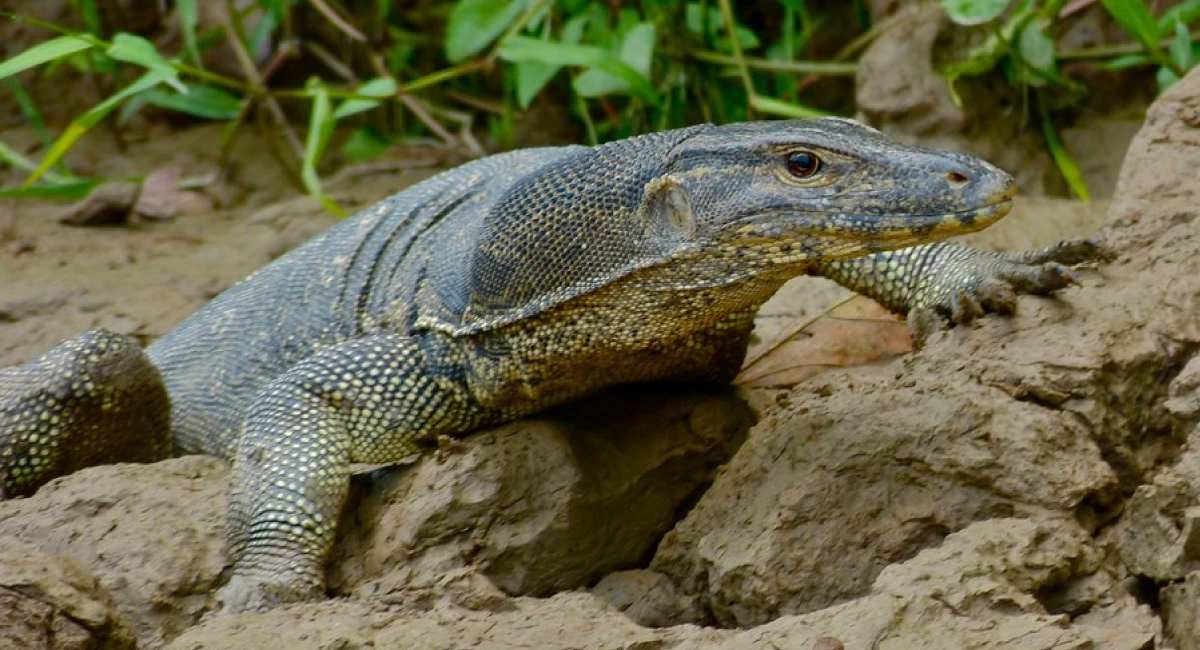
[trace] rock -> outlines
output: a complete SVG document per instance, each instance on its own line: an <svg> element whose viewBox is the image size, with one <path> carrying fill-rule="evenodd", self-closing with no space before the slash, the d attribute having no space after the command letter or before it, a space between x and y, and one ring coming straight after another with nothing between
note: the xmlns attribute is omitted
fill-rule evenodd
<svg viewBox="0 0 1200 650"><path fill-rule="evenodd" d="M227 466L216 459L192 456L146 465L124 464L90 468L51 482L31 497L0 502L0 540L20 541L87 569L112 597L117 609L136 634L141 647L156 647L195 623L211 603L211 592L218 584L224 564L223 533Z"/></svg>
<svg viewBox="0 0 1200 650"><path fill-rule="evenodd" d="M1167 586L1160 593L1164 618L1166 622L1166 637L1175 644L1176 650L1200 650L1200 572L1193 572L1180 581Z"/></svg>
<svg viewBox="0 0 1200 650"><path fill-rule="evenodd" d="M357 511L345 519L341 558L332 568L331 581L337 591L404 600L400 592L445 587L465 569L477 570L507 594L546 595L591 584L608 572L638 565L677 518L679 509L690 502L740 443L753 418L748 408L729 391L706 393L645 389L612 391L542 417L475 434L407 471L392 473L370 489ZM461 584L471 600L483 596L468 581Z"/></svg>
<svg viewBox="0 0 1200 650"><path fill-rule="evenodd" d="M112 597L96 578L69 559L45 553L5 537L0 537L0 648L31 650L133 650L136 646L135 636L118 614Z"/></svg>
<svg viewBox="0 0 1200 650"><path fill-rule="evenodd" d="M707 616L697 598L684 595L672 581L662 574L647 570L631 570L612 573L606 576L592 589L593 593L640 625L648 627L664 627L684 622L702 624L706 622Z"/></svg>
<svg viewBox="0 0 1200 650"><path fill-rule="evenodd" d="M977 523L947 537L941 547L923 551L913 559L886 569L863 598L802 615L781 617L768 624L741 631L722 641L684 641L677 648L716 648L734 650L769 647L807 649L836 640L848 649L868 648L942 650L1020 648L1024 650L1152 650L1155 637L1153 633L1115 627L1070 625L1066 616L1048 614L1032 594L1078 574L1093 570L1099 559L1089 547L1089 535L1066 519L996 519Z"/></svg>
<svg viewBox="0 0 1200 650"><path fill-rule="evenodd" d="M687 638L706 643L723 634L691 628L660 630L642 628L587 593L562 593L547 599L516 598L502 611L490 612L469 611L445 603L427 611L403 613L366 602L339 600L293 606L265 613L217 617L187 631L167 647L171 650L240 650L244 648L287 648L294 650L393 648L432 650L451 648L537 648L547 650L650 650L673 647L676 639Z"/></svg>
<svg viewBox="0 0 1200 650"><path fill-rule="evenodd" d="M742 448L686 518L662 541L651 567L681 581L688 593L701 593L718 621L726 625L758 625L782 614L804 613L864 594L884 566L904 560L976 520L1026 513L1073 510L1088 498L1100 498L1115 486L1115 479L1085 430L1068 414L1015 401L1001 391L974 381L969 370L956 355L920 368L893 362L891 374L874 367L832 372L788 394L786 403L767 411Z"/></svg>
<svg viewBox="0 0 1200 650"><path fill-rule="evenodd" d="M1130 572L1159 581L1179 580L1192 572L1200 569L1200 506L1188 506L1195 502L1181 487L1178 474L1169 473L1155 479L1156 485L1140 486L1131 499L1120 525L1123 534L1120 542L1121 558Z"/></svg>

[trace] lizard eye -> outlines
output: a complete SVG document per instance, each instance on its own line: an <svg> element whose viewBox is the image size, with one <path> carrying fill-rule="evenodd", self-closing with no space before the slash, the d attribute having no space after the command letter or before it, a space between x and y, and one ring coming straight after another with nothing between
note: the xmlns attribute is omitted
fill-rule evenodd
<svg viewBox="0 0 1200 650"><path fill-rule="evenodd" d="M788 172L793 176L797 178L808 178L816 174L819 170L821 166L821 159L815 154L808 151L799 151L789 154L787 161Z"/></svg>

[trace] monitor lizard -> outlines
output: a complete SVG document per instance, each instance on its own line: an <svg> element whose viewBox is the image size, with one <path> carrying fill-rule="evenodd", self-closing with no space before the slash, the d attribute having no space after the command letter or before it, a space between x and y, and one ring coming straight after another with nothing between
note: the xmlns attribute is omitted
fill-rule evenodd
<svg viewBox="0 0 1200 650"><path fill-rule="evenodd" d="M473 161L415 185L336 225L227 290L143 352L134 341L108 331L88 332L24 366L0 372L0 488L10 496L29 493L50 478L90 464L202 452L233 460L227 530L232 577L220 594L226 610L239 611L323 596L324 567L347 490L351 463L390 463L423 452L434 439L521 417L616 384L654 380L729 382L740 368L757 310L786 280L805 273L825 276L905 314L918 342L946 321L965 322L986 311L1011 312L1017 291L1047 294L1073 282L1070 265L1096 257L1098 244L1080 239L1025 253L993 254L938 241L985 227L1009 212L1016 187L1010 175L974 157L904 145L850 119L827 119L692 126L603 144L518 150Z"/></svg>

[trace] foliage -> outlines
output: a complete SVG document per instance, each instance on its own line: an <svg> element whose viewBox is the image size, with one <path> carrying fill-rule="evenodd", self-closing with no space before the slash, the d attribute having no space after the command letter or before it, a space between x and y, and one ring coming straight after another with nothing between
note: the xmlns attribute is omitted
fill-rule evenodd
<svg viewBox="0 0 1200 650"><path fill-rule="evenodd" d="M993 29L992 36L963 59L948 66L944 72L955 100L954 83L963 76L979 75L1000 69L1012 85L1032 90L1048 147L1060 171L1076 195L1086 200L1088 192L1078 168L1063 147L1049 115L1046 91L1053 89L1077 95L1085 92L1082 85L1063 74L1060 62L1081 59L1100 59L1110 70L1142 65L1157 66L1157 80L1161 90L1169 87L1200 61L1200 42L1189 31L1187 25L1200 18L1200 0L1185 0L1172 6L1156 20L1144 0L1099 0L1107 12L1135 41L1135 51L1124 48L1071 53L1060 51L1052 35L1067 8L1067 0L1050 0L1045 2L1000 0L942 0L941 4L953 22L962 25L990 25ZM1092 3L1073 2L1073 8Z"/></svg>
<svg viewBox="0 0 1200 650"><path fill-rule="evenodd" d="M29 173L22 187L0 190L1 195L77 195L101 180L75 178L61 160L80 137L109 118L122 122L148 107L228 124L227 140L253 118L271 126L273 150L290 179L338 212L321 188L321 163L334 145L342 160L365 160L404 135L431 135L480 155L484 151L474 138L478 118L502 145L515 139L515 116L537 104L564 105L593 142L705 120L723 122L764 117L806 117L846 109L847 84L836 81L854 75L854 57L875 34L863 1L831 4L791 0L643 0L623 4L598 0L424 0L408 3L366 0L224 0L227 17L206 26L196 0L176 0L160 31L172 24L181 37L173 44L152 34L105 29L104 0L71 0L82 28L72 29L13 14L3 15L53 32L58 36L0 63L0 75L45 143L44 152L36 162L0 142L0 160ZM1001 71L1012 85L1035 91L1049 146L1069 180L1073 167L1054 134L1042 92L1051 88L1079 94L1083 88L1059 69L1070 53L1058 51L1053 35L1067 0L941 0L951 19L992 33L982 45L944 71L951 86L962 77ZM1197 62L1198 48L1186 25L1200 18L1200 0L1185 0L1155 19L1142 0L1102 0L1102 4L1132 37L1135 47L1094 57L1107 67L1157 66L1159 83L1166 88ZM48 75L65 66L95 75L109 94L53 136L15 75L35 67ZM816 38L823 28L848 23L858 36L834 53ZM307 134L297 135L288 114L307 114ZM218 72L213 55L238 63L238 73Z"/></svg>
<svg viewBox="0 0 1200 650"><path fill-rule="evenodd" d="M170 51L135 33L104 34L99 0L72 0L86 29L72 30L11 13L7 16L60 34L0 64L0 79L26 98L14 74L42 65L48 75L61 65L128 82L70 124L35 163L0 145L0 159L30 171L22 192L36 184L78 192L82 182L61 167L61 158L80 137L112 114L123 121L149 106L202 119L230 122L230 134L252 117L269 119L283 136L278 156L295 182L336 209L322 193L318 171L339 124L353 125L339 152L345 158L358 161L384 148L391 139L383 134L424 132L483 153L471 134L474 118L485 115L491 133L502 141L513 141L513 116L543 97L564 98L593 142L702 120L729 121L761 116L812 116L824 111L799 103L800 88L820 77L853 75L853 63L801 61L809 37L818 25L802 0L758 3L770 11L775 28L750 29L727 0L647 0L625 6L593 0L465 0L416 3L420 10L384 0L348 0L338 7L321 0L226 1L230 19L217 26L202 27L196 0L177 0L172 17L182 35L182 46ZM205 54L217 47L229 48L242 68L240 77L205 69ZM297 88L271 82L269 74L305 58L307 82ZM307 103L308 136L292 135L284 106ZM334 39L322 38L312 26L314 12L337 33ZM465 97L499 96L497 101L469 103L466 112L449 106ZM31 101L23 107L32 124L42 122ZM854 3L857 15L866 16L859 2ZM331 52L330 40L345 47Z"/></svg>

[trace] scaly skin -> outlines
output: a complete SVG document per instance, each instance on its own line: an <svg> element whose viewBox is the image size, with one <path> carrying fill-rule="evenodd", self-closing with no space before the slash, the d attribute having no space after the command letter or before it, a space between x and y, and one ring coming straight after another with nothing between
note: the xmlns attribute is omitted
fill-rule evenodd
<svg viewBox="0 0 1200 650"><path fill-rule="evenodd" d="M475 161L410 188L345 221L231 288L146 351L170 397L171 440L177 453L211 453L234 460L227 533L234 575L222 595L227 610L251 609L324 595L323 567L347 490L350 463L390 463L423 451L432 440L532 413L615 384L658 379L726 382L738 371L758 307L792 276L821 273L913 316L920 335L945 318L963 321L985 309L1011 310L1013 288L1043 294L1071 280L1063 266L1095 252L1088 242L1070 242L1048 252L1004 257L932 241L985 227L1008 212L1015 189L1009 175L972 157L904 146L847 119L694 126L598 146L528 149ZM0 477L8 494L28 493L51 475L74 469L43 462L50 447L92 446L103 434L85 426L107 394L99 388L49 397L35 389L98 371L73 354L51 354L42 361L0 374ZM143 422L125 428L151 439L166 429ZM162 399L121 410L165 414ZM86 341L65 344L93 360ZM88 386L103 387L109 379L90 375ZM135 446L121 438L116 452Z"/></svg>

